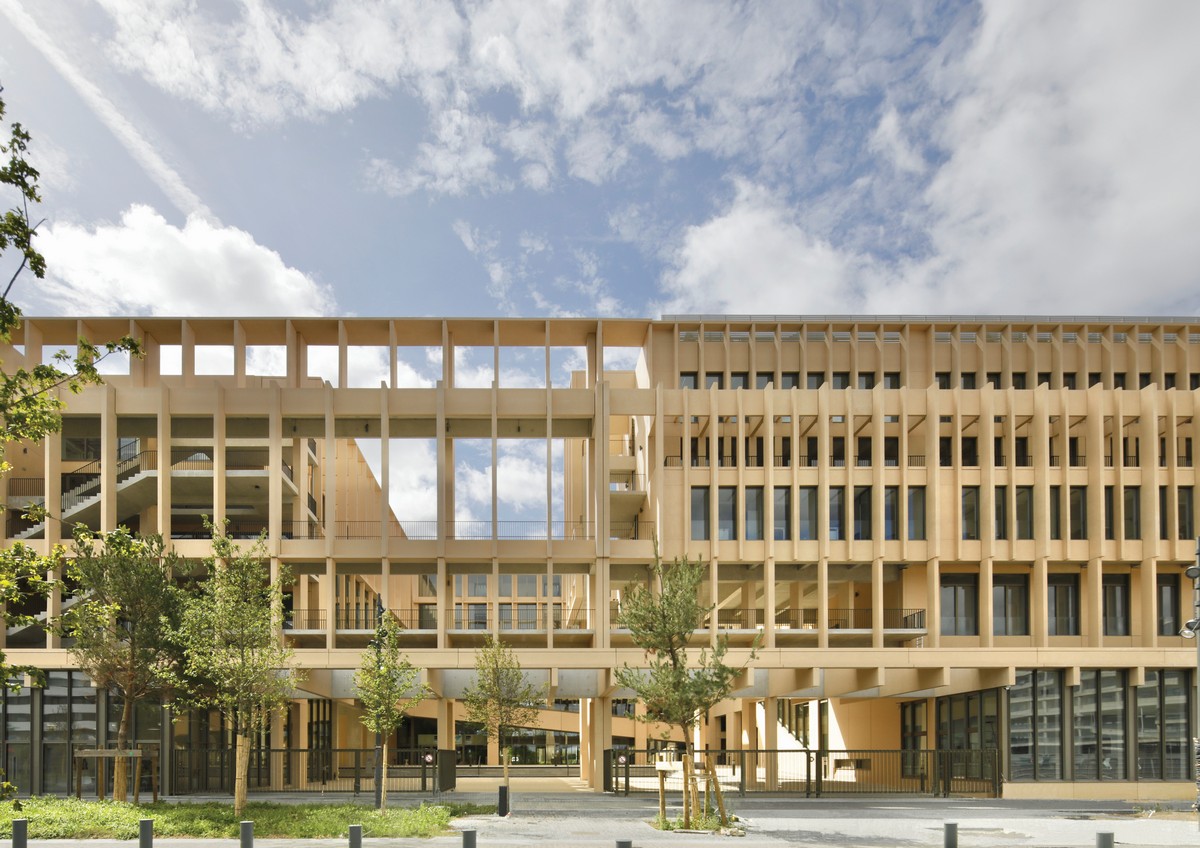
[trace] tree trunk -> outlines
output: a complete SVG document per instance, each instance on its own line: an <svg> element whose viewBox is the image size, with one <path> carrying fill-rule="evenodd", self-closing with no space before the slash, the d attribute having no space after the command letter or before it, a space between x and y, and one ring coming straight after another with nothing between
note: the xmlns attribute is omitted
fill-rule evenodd
<svg viewBox="0 0 1200 848"><path fill-rule="evenodd" d="M691 823L691 751L690 746L685 742L684 746L682 766L683 786L682 817L682 823L683 829L690 829Z"/></svg>
<svg viewBox="0 0 1200 848"><path fill-rule="evenodd" d="M126 802L128 795L128 773L129 759L120 755L114 760L113 779L113 791L112 796L115 801ZM129 730L132 720L134 704L132 699L125 697L123 701L123 707L117 735L117 748L123 750L128 747Z"/></svg>
<svg viewBox="0 0 1200 848"><path fill-rule="evenodd" d="M234 812L235 818L240 818L245 807L247 798L250 737L248 732L240 728L236 740L235 779L234 804Z"/></svg>
<svg viewBox="0 0 1200 848"><path fill-rule="evenodd" d="M388 752L387 735L383 735L381 749L381 765L380 812L386 811L387 807L388 781L388 761L387 754Z"/></svg>
<svg viewBox="0 0 1200 848"><path fill-rule="evenodd" d="M503 761L503 768L504 784L507 789L510 785L509 774L510 756L511 747L501 747L501 754Z"/></svg>

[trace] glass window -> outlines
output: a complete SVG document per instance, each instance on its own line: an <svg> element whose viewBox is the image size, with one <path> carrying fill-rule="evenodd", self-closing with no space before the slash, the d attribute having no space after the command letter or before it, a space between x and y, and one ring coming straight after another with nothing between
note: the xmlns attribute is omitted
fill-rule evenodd
<svg viewBox="0 0 1200 848"><path fill-rule="evenodd" d="M1016 500L1015 508L1016 512L1016 539L1021 540L1033 540L1034 522L1034 488L1030 486L1016 486Z"/></svg>
<svg viewBox="0 0 1200 848"><path fill-rule="evenodd" d="M773 517L774 529L773 538L778 541L791 539L791 487L774 487L774 513Z"/></svg>
<svg viewBox="0 0 1200 848"><path fill-rule="evenodd" d="M798 372L785 372L781 374L781 389L793 389L799 387L799 376Z"/></svg>
<svg viewBox="0 0 1200 848"><path fill-rule="evenodd" d="M1113 375L1113 389L1126 389L1127 377L1126 373L1120 372L1115 372Z"/></svg>
<svg viewBox="0 0 1200 848"><path fill-rule="evenodd" d="M1074 699L1073 714L1074 756L1075 778L1084 780L1111 779L1123 780L1126 776L1125 687L1125 672L1117 670L1083 670Z"/></svg>
<svg viewBox="0 0 1200 848"><path fill-rule="evenodd" d="M926 536L926 510L925 487L908 487L908 510L907 514L908 536L909 540L924 540Z"/></svg>
<svg viewBox="0 0 1200 848"><path fill-rule="evenodd" d="M848 389L850 386L850 376L849 372L841 371L831 373L831 387L836 390Z"/></svg>
<svg viewBox="0 0 1200 848"><path fill-rule="evenodd" d="M993 579L992 599L993 603L993 635L1029 636L1028 613L1028 576L1021 574L996 574Z"/></svg>
<svg viewBox="0 0 1200 848"><path fill-rule="evenodd" d="M860 372L857 376L857 384L859 389L870 390L874 388L876 381L875 373L865 372Z"/></svg>
<svg viewBox="0 0 1200 848"><path fill-rule="evenodd" d="M691 487L691 539L698 541L710 539L710 491L708 486Z"/></svg>
<svg viewBox="0 0 1200 848"><path fill-rule="evenodd" d="M886 486L884 490L883 512L884 526L884 540L898 540L900 523L899 508L899 488L895 486Z"/></svg>
<svg viewBox="0 0 1200 848"><path fill-rule="evenodd" d="M1180 577L1175 574L1158 574L1157 579L1157 601L1158 635L1173 636L1178 635L1182 625L1180 618L1181 602Z"/></svg>
<svg viewBox="0 0 1200 848"><path fill-rule="evenodd" d="M1008 690L1010 779L1015 780L1058 780L1063 778L1062 748L1063 742L1063 690L1060 670L1018 670L1014 684Z"/></svg>
<svg viewBox="0 0 1200 848"><path fill-rule="evenodd" d="M1002 377L1001 372L986 372L986 381L989 386L995 389L1001 389Z"/></svg>
<svg viewBox="0 0 1200 848"><path fill-rule="evenodd" d="M978 449L978 441L977 437L971 436L962 436L961 453L961 462L963 466L974 467L979 466Z"/></svg>
<svg viewBox="0 0 1200 848"><path fill-rule="evenodd" d="M963 372L961 375L961 385L964 390L973 390L977 388L976 374L972 372Z"/></svg>
<svg viewBox="0 0 1200 848"><path fill-rule="evenodd" d="M1177 538L1188 540L1195 538L1193 486L1180 486L1177 491L1178 499L1178 525Z"/></svg>
<svg viewBox="0 0 1200 848"><path fill-rule="evenodd" d="M856 486L854 490L854 540L870 540L872 536L872 486Z"/></svg>
<svg viewBox="0 0 1200 848"><path fill-rule="evenodd" d="M818 487L801 486L798 490L798 501L799 515L798 536L799 540L813 540L818 538Z"/></svg>
<svg viewBox="0 0 1200 848"><path fill-rule="evenodd" d="M745 487L745 540L763 540L765 518L764 511L764 487Z"/></svg>
<svg viewBox="0 0 1200 848"><path fill-rule="evenodd" d="M980 536L980 490L978 486L964 486L962 490L961 500L962 540L978 540Z"/></svg>
<svg viewBox="0 0 1200 848"><path fill-rule="evenodd" d="M418 595L422 597L432 597L437 595L436 584L436 575L432 574L420 574L418 577Z"/></svg>
<svg viewBox="0 0 1200 848"><path fill-rule="evenodd" d="M942 574L940 588L941 612L941 635L978 635L977 576L973 574Z"/></svg>
<svg viewBox="0 0 1200 848"><path fill-rule="evenodd" d="M682 389L693 389L697 388L697 372L682 372L680 375L680 382L679 387Z"/></svg>
<svg viewBox="0 0 1200 848"><path fill-rule="evenodd" d="M1051 540L1061 540L1062 536L1061 531L1061 486L1049 486L1049 527Z"/></svg>
<svg viewBox="0 0 1200 848"><path fill-rule="evenodd" d="M807 373L807 388L810 390L815 390L820 388L824 383L824 372L810 372Z"/></svg>
<svg viewBox="0 0 1200 848"><path fill-rule="evenodd" d="M996 486L994 490L994 503L995 519L994 531L996 540L1004 540L1008 538L1008 523L1007 486Z"/></svg>
<svg viewBox="0 0 1200 848"><path fill-rule="evenodd" d="M730 376L730 389L743 389L748 388L748 384L749 376L747 372L732 372Z"/></svg>
<svg viewBox="0 0 1200 848"><path fill-rule="evenodd" d="M935 372L935 383L938 389L949 389L951 385L951 372Z"/></svg>
<svg viewBox="0 0 1200 848"><path fill-rule="evenodd" d="M1124 504L1124 539L1129 540L1137 540L1141 538L1140 486L1127 486L1123 488Z"/></svg>
<svg viewBox="0 0 1200 848"><path fill-rule="evenodd" d="M897 389L901 388L901 377L900 372L884 372L883 379L883 387L886 389Z"/></svg>
<svg viewBox="0 0 1200 848"><path fill-rule="evenodd" d="M831 486L829 490L829 540L845 540L845 501L845 488L840 486Z"/></svg>
<svg viewBox="0 0 1200 848"><path fill-rule="evenodd" d="M1115 496L1115 487L1110 485L1104 486L1104 539L1111 540L1115 538L1115 530L1114 526L1115 520L1115 508L1114 504Z"/></svg>
<svg viewBox="0 0 1200 848"><path fill-rule="evenodd" d="M774 372L757 372L756 377L756 388L760 390L765 389L772 386L774 382Z"/></svg>
<svg viewBox="0 0 1200 848"><path fill-rule="evenodd" d="M710 388L723 389L724 375L722 372L707 372L705 375L705 387Z"/></svg>
<svg viewBox="0 0 1200 848"><path fill-rule="evenodd" d="M725 541L736 539L737 494L735 487L718 487L718 540Z"/></svg>
<svg viewBox="0 0 1200 848"><path fill-rule="evenodd" d="M1071 573L1050 573L1048 577L1048 631L1050 635L1067 636L1079 636L1079 575Z"/></svg>
<svg viewBox="0 0 1200 848"><path fill-rule="evenodd" d="M953 439L949 436L939 436L939 465L942 467L952 467L954 463L953 454Z"/></svg>
<svg viewBox="0 0 1200 848"><path fill-rule="evenodd" d="M472 574L467 576L467 588L469 597L487 597L487 582L488 576L481 574Z"/></svg>
<svg viewBox="0 0 1200 848"><path fill-rule="evenodd" d="M513 584L512 575L508 574L499 574L498 593L498 597L503 598L512 598Z"/></svg>
<svg viewBox="0 0 1200 848"><path fill-rule="evenodd" d="M1109 636L1128 636L1130 632L1129 612L1130 613L1129 574L1105 574L1102 581L1103 607L1103 633Z"/></svg>
<svg viewBox="0 0 1200 848"><path fill-rule="evenodd" d="M1087 486L1070 486L1069 491L1069 504L1070 538L1074 540L1087 540Z"/></svg>
<svg viewBox="0 0 1200 848"><path fill-rule="evenodd" d="M1027 388L1027 375L1023 372L1014 372L1012 375L1012 389L1023 390Z"/></svg>
<svg viewBox="0 0 1200 848"><path fill-rule="evenodd" d="M535 597L537 594L537 575L529 574L522 574L517 576L517 586L518 596L523 597Z"/></svg>

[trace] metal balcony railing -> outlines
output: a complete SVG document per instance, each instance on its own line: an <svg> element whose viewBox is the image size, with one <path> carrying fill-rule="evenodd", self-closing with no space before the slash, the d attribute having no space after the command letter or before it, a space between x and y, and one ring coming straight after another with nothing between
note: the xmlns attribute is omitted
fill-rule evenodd
<svg viewBox="0 0 1200 848"><path fill-rule="evenodd" d="M655 524L651 521L638 519L632 521L620 522L610 522L609 537L612 540L653 540L655 536L654 532Z"/></svg>
<svg viewBox="0 0 1200 848"><path fill-rule="evenodd" d="M926 459L924 455L908 455L908 467L925 467L926 463Z"/></svg>
<svg viewBox="0 0 1200 848"><path fill-rule="evenodd" d="M284 625L284 630L326 630L326 614L324 610L315 609L307 610L293 610L285 616Z"/></svg>

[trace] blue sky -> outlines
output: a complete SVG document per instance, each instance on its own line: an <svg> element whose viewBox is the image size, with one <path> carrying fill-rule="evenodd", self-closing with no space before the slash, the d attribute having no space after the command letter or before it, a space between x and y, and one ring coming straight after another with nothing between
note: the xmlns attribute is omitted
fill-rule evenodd
<svg viewBox="0 0 1200 848"><path fill-rule="evenodd" d="M32 131L44 189L42 248L51 266L47 282L23 281L16 297L29 313L657 316L665 313L977 313L1196 314L1200 304L1200 144L1200 2L807 3L655 2L156 0L5 0L0 5L0 76L10 116Z"/></svg>

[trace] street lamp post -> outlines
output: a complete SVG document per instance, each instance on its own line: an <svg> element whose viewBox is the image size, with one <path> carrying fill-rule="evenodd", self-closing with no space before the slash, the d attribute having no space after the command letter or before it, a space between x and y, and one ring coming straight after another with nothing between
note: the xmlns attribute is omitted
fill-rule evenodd
<svg viewBox="0 0 1200 848"><path fill-rule="evenodd" d="M1185 638L1197 640L1197 661L1195 673L1195 709L1193 747L1194 769L1197 791L1195 806L1197 812L1198 826L1200 828L1200 639L1196 638L1200 630L1200 539L1198 539L1197 562L1186 569L1185 575L1193 580L1194 600L1193 616L1184 625L1179 634Z"/></svg>

